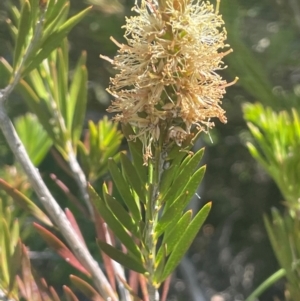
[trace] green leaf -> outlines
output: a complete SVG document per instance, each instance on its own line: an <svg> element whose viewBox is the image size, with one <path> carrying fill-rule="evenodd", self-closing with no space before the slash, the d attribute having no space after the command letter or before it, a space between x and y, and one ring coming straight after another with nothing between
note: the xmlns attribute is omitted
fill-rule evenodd
<svg viewBox="0 0 300 301"><path fill-rule="evenodd" d="M208 203L200 210L191 222L184 233L178 241L166 263L162 276L159 279L159 283L163 282L173 271L177 266L180 262L182 258L191 244L204 222L208 215L211 208L211 203Z"/></svg>
<svg viewBox="0 0 300 301"><path fill-rule="evenodd" d="M10 281L10 276L9 272L10 272L8 264L9 264L10 252L10 240L8 226L6 220L2 217L0 220L0 228L1 232L0 243L0 267L1 271L2 279L1 279L3 283L0 284L4 286L4 287L9 285Z"/></svg>
<svg viewBox="0 0 300 301"><path fill-rule="evenodd" d="M65 123L68 130L70 130L67 124L66 112L68 108L69 101L68 88L68 71L69 73L68 66L68 55L65 50L64 48L68 48L67 43L68 43L67 39L64 39L61 48L57 49L57 63L56 61L57 69L57 77L58 75L57 81L57 85L55 85L57 88L59 97L58 98L59 102L59 106L58 109Z"/></svg>
<svg viewBox="0 0 300 301"><path fill-rule="evenodd" d="M187 156L185 160L182 163L180 167L180 172L178 176L177 176L165 196L165 200L174 200L180 195L187 184L193 175L199 163L202 158L204 151L203 147L197 153L192 156ZM166 205L166 209L170 206L171 202L167 201Z"/></svg>
<svg viewBox="0 0 300 301"><path fill-rule="evenodd" d="M35 115L29 113L14 120L15 127L18 134L23 143L30 158L32 162L37 167L43 160L52 146L52 142L47 133L38 121Z"/></svg>
<svg viewBox="0 0 300 301"><path fill-rule="evenodd" d="M167 191L169 190L172 183L174 179L176 174L178 174L181 167L182 159L185 154L186 153L177 151L177 157L176 155L174 159L167 161L165 163L164 169L165 167L164 173L163 171L160 187L160 194L159 199L163 199Z"/></svg>
<svg viewBox="0 0 300 301"><path fill-rule="evenodd" d="M142 183L146 183L148 179L147 176L147 168L144 164L142 148L143 147L141 142L138 138L133 140L134 139L130 139L130 135L134 135L134 133L130 125L126 123L126 125L122 124L122 130L127 139L127 141L130 151L131 157L132 155L133 164L138 174L141 179Z"/></svg>
<svg viewBox="0 0 300 301"><path fill-rule="evenodd" d="M162 242L156 257L156 264L160 262L164 255L169 255L178 241L180 237L182 237L190 222L192 217L192 211L190 210L183 215L172 229L165 234ZM155 274L158 275L160 274Z"/></svg>
<svg viewBox="0 0 300 301"><path fill-rule="evenodd" d="M182 212L187 205L190 200L200 184L203 178L205 171L206 167L204 166L197 170L179 196L173 201L170 199L166 200L166 204L170 207L165 207L162 215L156 227L155 232L156 237L158 237L165 231L167 227L173 227L176 222L180 217Z"/></svg>
<svg viewBox="0 0 300 301"><path fill-rule="evenodd" d="M136 170L132 164L129 159L125 154L121 152L120 155L121 163L127 179L132 188L133 188L138 195L140 199L144 204L145 201L145 192L143 188L144 188L140 178L138 175Z"/></svg>
<svg viewBox="0 0 300 301"><path fill-rule="evenodd" d="M82 11L76 15L67 20L64 24L59 27L59 29L52 33L45 41L40 47L40 51L35 55L34 60L32 60L29 64L25 66L24 70L22 72L22 76L24 76L37 67L43 60L49 56L51 52L61 44L63 40L74 26L84 18L88 13L92 7L88 7L88 8Z"/></svg>
<svg viewBox="0 0 300 301"><path fill-rule="evenodd" d="M30 4L28 0L24 0L23 3L20 19L18 29L18 33L16 41L15 51L14 52L13 69L16 70L16 68L20 61L22 57L22 49L24 49L27 36L30 30L31 26L31 8Z"/></svg>
<svg viewBox="0 0 300 301"><path fill-rule="evenodd" d="M9 287L9 291L12 291L14 287L16 279L16 276L19 271L21 264L22 248L20 240L19 240L15 246L15 248L9 261L9 270L10 280Z"/></svg>
<svg viewBox="0 0 300 301"><path fill-rule="evenodd" d="M60 3L59 3L55 5L55 9L56 13L55 16L53 13L53 20L52 17L51 17L47 19L44 25L44 29L42 37L41 42L42 43L55 31L59 28L67 18L69 11L70 7L70 3L69 2L65 3L62 3L66 1L64 0L59 2L64 5L60 5Z"/></svg>
<svg viewBox="0 0 300 301"><path fill-rule="evenodd" d="M11 255L13 253L16 246L20 237L19 224L17 219L13 220L10 231L10 251Z"/></svg>
<svg viewBox="0 0 300 301"><path fill-rule="evenodd" d="M144 268L142 264L126 254L120 251L108 244L102 241L98 240L97 241L100 249L105 253L111 258L129 269L143 274L147 272L145 268Z"/></svg>
<svg viewBox="0 0 300 301"><path fill-rule="evenodd" d="M106 202L108 206L111 211L122 225L130 232L138 238L141 238L139 230L137 226L132 218L121 204L114 198L110 195L108 194L104 194L104 197Z"/></svg>
<svg viewBox="0 0 300 301"><path fill-rule="evenodd" d="M34 112L38 117L40 122L43 126L53 141L56 142L59 140L53 131L53 124L49 124L52 117L47 106L45 104L38 96L25 80L21 80L17 88L18 93L20 93L26 102L32 112Z"/></svg>
<svg viewBox="0 0 300 301"><path fill-rule="evenodd" d="M114 183L122 198L124 202L134 218L136 223L137 223L142 220L140 209L139 205L133 197L128 184L127 183L124 179L114 160L113 159L109 159L108 164L109 170L113 179Z"/></svg>
<svg viewBox="0 0 300 301"><path fill-rule="evenodd" d="M70 279L74 286L82 292L89 300L94 301L104 301L104 300L92 286L82 279L74 275L70 275Z"/></svg>
<svg viewBox="0 0 300 301"><path fill-rule="evenodd" d="M76 68L70 89L70 101L67 106L68 114L69 119L71 123L71 134L73 143L76 143L80 138L82 131L83 124L85 116L87 99L87 70L85 65L86 59L86 52L83 52Z"/></svg>
<svg viewBox="0 0 300 301"><path fill-rule="evenodd" d="M134 257L141 262L143 261L143 258L141 253L133 238L128 234L123 226L120 222L112 213L107 207L105 203L100 197L94 189L89 184L88 189L92 202L97 209L102 218L103 218L113 232L127 249L133 257Z"/></svg>
<svg viewBox="0 0 300 301"><path fill-rule="evenodd" d="M155 230L155 237L157 238L163 233L170 223L175 223L180 217L186 205L190 200L190 197L188 193L184 192L174 201L174 202L172 206L166 210L164 210L164 212L157 224Z"/></svg>
<svg viewBox="0 0 300 301"><path fill-rule="evenodd" d="M59 13L63 10L63 6L67 4L68 4L68 2L66 3L67 0L48 0L48 6L45 18L45 23L44 27L47 28L57 17Z"/></svg>
<svg viewBox="0 0 300 301"><path fill-rule="evenodd" d="M5 88L9 83L9 81L13 71L12 68L6 60L2 57L0 57L0 89Z"/></svg>
<svg viewBox="0 0 300 301"><path fill-rule="evenodd" d="M12 197L18 206L19 206L28 213L32 215L40 221L49 226L53 226L50 220L45 213L41 210L29 199L23 194L8 183L2 179L0 177L0 188L4 190L6 193Z"/></svg>

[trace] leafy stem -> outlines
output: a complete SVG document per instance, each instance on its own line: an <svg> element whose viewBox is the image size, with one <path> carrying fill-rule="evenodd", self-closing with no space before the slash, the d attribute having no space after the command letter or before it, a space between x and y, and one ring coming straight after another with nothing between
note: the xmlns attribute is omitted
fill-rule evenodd
<svg viewBox="0 0 300 301"><path fill-rule="evenodd" d="M67 141L67 149L68 163L79 189L82 197L86 204L87 208L88 208L91 219L94 220L94 211L91 203L89 197L87 190L87 180L85 175L83 171L76 158L76 156L73 149L71 141Z"/></svg>
<svg viewBox="0 0 300 301"><path fill-rule="evenodd" d="M38 42L42 34L43 25L45 17L46 9L43 9L39 19L38 19L34 33L32 38L22 59L20 64L14 73L13 76L11 83L4 89L0 92L0 100L3 104L5 102L20 80L22 75L23 67L25 64L28 58L32 52L35 46Z"/></svg>
<svg viewBox="0 0 300 301"><path fill-rule="evenodd" d="M66 216L64 212L52 195L45 184L39 172L30 160L29 156L8 115L5 108L5 102L19 82L22 76L22 71L23 67L33 50L39 42L42 34L43 24L46 10L43 9L40 17L37 22L34 34L20 63L17 67L12 77L11 83L5 88L0 91L0 127L6 140L16 159L22 167L39 199L56 225L59 229L73 251L77 258L90 273L97 288L106 300L118 301L115 294L106 277L95 260L81 241Z"/></svg>
<svg viewBox="0 0 300 301"><path fill-rule="evenodd" d="M159 296L157 288L157 283L154 282L155 263L156 253L156 248L155 229L158 219L159 208L157 201L158 201L159 189L160 180L163 169L163 160L162 155L161 146L157 146L155 149L155 155L154 160L149 160L149 195L147 203L146 218L146 247L148 251L146 262L147 270L149 274L148 281L148 292L150 301L159 301Z"/></svg>

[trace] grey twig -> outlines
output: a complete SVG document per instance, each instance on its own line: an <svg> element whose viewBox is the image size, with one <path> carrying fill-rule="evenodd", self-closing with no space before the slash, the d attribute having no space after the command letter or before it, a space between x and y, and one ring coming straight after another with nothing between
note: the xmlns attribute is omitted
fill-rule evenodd
<svg viewBox="0 0 300 301"><path fill-rule="evenodd" d="M4 89L0 91L0 127L9 145L17 160L22 167L28 178L28 179L43 205L54 222L57 226L78 259L82 264L90 273L93 279L95 285L104 298L109 301L116 301L118 300L116 295L98 264L93 258L72 227L65 214L52 195L43 181L38 171L32 163L11 121L6 112L4 104L13 90L20 81L22 73L22 68L34 47L39 40L42 30L42 26L45 12L43 12L40 17L33 37L19 66L14 75L12 82Z"/></svg>
<svg viewBox="0 0 300 301"><path fill-rule="evenodd" d="M13 125L6 112L3 101L2 93L0 91L0 127L7 141L17 160L22 167L28 178L28 179L43 205L52 219L58 227L60 231L68 243L68 244L78 259L91 274L96 287L106 300L117 301L117 298L108 281L97 263L83 244L69 222L65 214L51 194L41 177L38 171L31 162L25 149L15 130Z"/></svg>
<svg viewBox="0 0 300 301"><path fill-rule="evenodd" d="M131 296L129 292L124 285L120 279L124 279L125 281L126 277L125 274L124 269L119 263L113 260L111 260L114 271L116 278L118 287L120 294L120 300L123 301L130 301L132 300ZM107 226L104 222L105 232L105 234L106 242L111 245L112 245L111 237L107 228Z"/></svg>
<svg viewBox="0 0 300 301"><path fill-rule="evenodd" d="M93 207L90 201L89 195L87 189L87 180L85 175L77 160L70 141L69 141L67 146L68 152L67 150L68 159L68 163L73 175L84 201L85 201L87 207L91 218L94 222L94 212Z"/></svg>

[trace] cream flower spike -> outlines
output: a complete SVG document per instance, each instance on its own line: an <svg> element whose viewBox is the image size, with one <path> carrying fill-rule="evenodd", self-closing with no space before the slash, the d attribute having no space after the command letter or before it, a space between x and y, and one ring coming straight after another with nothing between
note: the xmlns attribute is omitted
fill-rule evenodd
<svg viewBox="0 0 300 301"><path fill-rule="evenodd" d="M133 9L137 15L126 19L125 34L127 45L119 43L112 39L119 48L117 56L112 60L106 57L101 56L112 63L119 73L111 80L108 91L115 99L107 112L118 113L114 119L123 123L129 123L134 129L136 134L133 138L139 137L144 145L144 157L145 165L152 156L152 147L160 138L161 128L167 126L167 135L165 140L174 140L179 146L190 135L193 128L198 132L205 131L215 126L211 119L217 117L223 124L227 121L224 110L220 106L226 88L236 82L228 83L216 72L224 68L222 58L232 51L225 43L227 36L222 17L218 13L218 4L216 11L208 1L176 0L158 0L158 2L151 0L142 0L140 6L136 4Z"/></svg>

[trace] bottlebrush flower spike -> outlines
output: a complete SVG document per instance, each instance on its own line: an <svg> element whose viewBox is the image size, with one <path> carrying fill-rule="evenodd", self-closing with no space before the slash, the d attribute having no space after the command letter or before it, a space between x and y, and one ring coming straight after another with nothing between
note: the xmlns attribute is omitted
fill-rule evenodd
<svg viewBox="0 0 300 301"><path fill-rule="evenodd" d="M128 45L120 44L112 38L113 42L119 47L118 55L112 60L107 57L101 57L111 62L119 72L111 81L108 91L115 99L107 111L119 113L113 118L123 123L129 123L134 127L136 135L132 138L140 137L144 147L144 161L147 165L147 160L152 157L152 145L156 143L160 137L162 128L167 128L166 143L173 139L179 146L190 134L192 128L196 128L197 132L206 131L214 126L212 118L217 117L221 122L226 123L225 111L220 107L225 88L234 83L228 83L215 72L224 68L222 58L232 50L218 51L229 47L224 42L227 36L222 18L209 2L200 0L160 0L159 6L155 0L142 0L140 6L136 5L133 9L138 15L126 19L125 35Z"/></svg>

